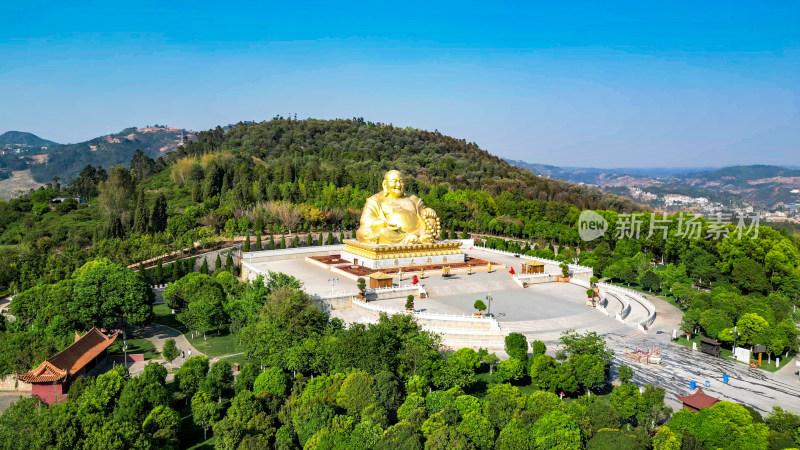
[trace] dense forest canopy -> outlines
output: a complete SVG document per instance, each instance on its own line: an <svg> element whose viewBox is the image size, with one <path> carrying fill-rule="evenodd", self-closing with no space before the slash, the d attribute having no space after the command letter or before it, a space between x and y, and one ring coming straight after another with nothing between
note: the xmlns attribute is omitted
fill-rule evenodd
<svg viewBox="0 0 800 450"><path fill-rule="evenodd" d="M530 199L571 203L581 209L609 209L625 212L641 209L632 201L591 189L537 176L511 165L471 143L434 132L369 122L361 118L330 120L299 120L277 117L269 121L252 124L239 123L225 131L221 128L198 133L197 140L167 155L170 162L184 157L223 151L266 163L269 178L280 183L302 180L306 184L313 182L338 186L353 186L373 192L379 190L383 175L388 170L396 168L415 181L407 186L413 192L422 192L431 186L444 185L450 189L468 189L486 192L493 197L505 191Z"/></svg>

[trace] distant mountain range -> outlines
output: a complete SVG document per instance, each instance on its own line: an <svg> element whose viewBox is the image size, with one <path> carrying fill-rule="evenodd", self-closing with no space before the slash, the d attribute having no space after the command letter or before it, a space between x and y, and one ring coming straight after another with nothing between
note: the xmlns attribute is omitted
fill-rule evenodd
<svg viewBox="0 0 800 450"><path fill-rule="evenodd" d="M0 135L0 147L3 151L0 157L0 179L11 178L14 172L28 170L34 181L44 183L52 180L55 175L65 182L73 180L87 164L106 167L129 163L136 149L155 159L181 145L182 140L187 141L195 139L195 132L164 126L153 126L144 128L131 127L114 134L99 137L75 144L59 144L39 137L31 133L12 131Z"/></svg>
<svg viewBox="0 0 800 450"><path fill-rule="evenodd" d="M0 135L0 149L13 148L35 148L40 149L43 147L50 147L58 144L55 142L43 139L31 133L16 131L9 131Z"/></svg>
<svg viewBox="0 0 800 450"><path fill-rule="evenodd" d="M667 194L675 194L693 197L705 197L724 204L754 204L767 209L783 204L800 202L800 195L796 192L800 187L800 172L797 168L768 165L752 165L717 168L632 168L604 169L573 167L561 167L507 160L510 163L526 169L539 175L576 183L583 183L601 188L607 191L641 201L641 191L660 196Z"/></svg>

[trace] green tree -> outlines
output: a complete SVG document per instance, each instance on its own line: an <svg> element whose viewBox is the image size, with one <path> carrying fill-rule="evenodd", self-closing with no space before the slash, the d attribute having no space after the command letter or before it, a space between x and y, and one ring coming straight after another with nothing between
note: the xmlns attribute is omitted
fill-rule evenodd
<svg viewBox="0 0 800 450"><path fill-rule="evenodd" d="M213 397L218 397L218 403L221 403L222 397L226 390L231 389L234 381L233 370L231 363L224 360L219 360L212 365L207 375L203 389Z"/></svg>
<svg viewBox="0 0 800 450"><path fill-rule="evenodd" d="M641 411L640 393L638 387L631 383L625 383L613 388L610 399L611 404L619 414L622 420L627 421L633 420Z"/></svg>
<svg viewBox="0 0 800 450"><path fill-rule="evenodd" d="M336 396L336 403L341 407L345 409L349 415L359 415L366 407L374 402L377 394L374 387L374 379L366 373L362 372L357 372L349 375L345 380Z"/></svg>
<svg viewBox="0 0 800 450"><path fill-rule="evenodd" d="M199 390L209 369L209 365L208 358L201 355L197 355L186 359L176 374L175 378L175 382L177 386L177 390L182 394L188 405L188 400Z"/></svg>
<svg viewBox="0 0 800 450"><path fill-rule="evenodd" d="M118 264L113 264L106 261L97 260L86 264L76 272L78 276L73 289L73 300L69 306L71 316L86 329L92 326L112 326L118 319L124 326L129 323L135 326L146 324L152 319L151 306L155 299L154 294L142 276Z"/></svg>
<svg viewBox="0 0 800 450"><path fill-rule="evenodd" d="M218 419L220 414L220 410L219 406L207 392L199 391L192 396L191 407L193 420L195 424L203 428L204 432L204 440L207 440L207 430L213 426Z"/></svg>
<svg viewBox="0 0 800 450"><path fill-rule="evenodd" d="M176 346L175 338L167 338L164 343L162 350L162 355L167 362L171 365L172 361L176 359L180 353Z"/></svg>
<svg viewBox="0 0 800 450"><path fill-rule="evenodd" d="M547 349L545 344L541 341L539 340L535 340L531 342L532 350L532 358L535 358L541 355L545 354Z"/></svg>
<svg viewBox="0 0 800 450"><path fill-rule="evenodd" d="M765 269L762 265L750 258L740 258L732 262L731 279L733 284L740 288L744 293L764 293L768 292L770 288L769 281L766 276Z"/></svg>
<svg viewBox="0 0 800 450"><path fill-rule="evenodd" d="M178 446L178 433L180 429L180 417L178 413L170 407L163 405L158 405L151 411L145 419L142 425L143 432L148 435L153 446L164 448L170 447L174 448Z"/></svg>
<svg viewBox="0 0 800 450"><path fill-rule="evenodd" d="M546 355L541 355L532 360L529 372L532 384L541 390L554 392L557 386L558 379L557 375L558 367L555 360L551 357Z"/></svg>
<svg viewBox="0 0 800 450"><path fill-rule="evenodd" d="M258 393L264 391L269 392L279 398L285 398L286 395L289 388L289 382L284 371L277 367L272 366L260 373L254 381L253 388L254 393Z"/></svg>
<svg viewBox="0 0 800 450"><path fill-rule="evenodd" d="M453 387L466 388L470 386L475 380L475 369L480 368L480 359L477 353L473 350L469 348L463 348L447 356L443 363L441 369L434 375L434 384L441 388L448 389Z"/></svg>
<svg viewBox="0 0 800 450"><path fill-rule="evenodd" d="M244 242L243 247L243 252L251 252L250 237L249 233L248 233Z"/></svg>
<svg viewBox="0 0 800 450"><path fill-rule="evenodd" d="M627 383L632 379L634 374L633 369L626 365L620 365L618 369L618 376L621 383Z"/></svg>
<svg viewBox="0 0 800 450"><path fill-rule="evenodd" d="M498 370L497 374L500 379L505 382L520 380L525 374L525 364L517 358L511 357L509 359L502 361L498 364Z"/></svg>
<svg viewBox="0 0 800 450"><path fill-rule="evenodd" d="M215 272L221 269L222 269L222 262L221 258L220 253L217 253L214 266L214 270Z"/></svg>
<svg viewBox="0 0 800 450"><path fill-rule="evenodd" d="M560 341L564 352L569 355L577 354L578 355L593 355L597 357L607 365L611 363L614 352L606 346L606 340L595 332L590 331L580 335L573 330L563 331Z"/></svg>
<svg viewBox="0 0 800 450"><path fill-rule="evenodd" d="M473 307L474 308L480 312L481 311L486 310L486 306L484 302L482 300L478 299L479 300L475 300Z"/></svg>
<svg viewBox="0 0 800 450"><path fill-rule="evenodd" d="M236 395L245 390L250 391L254 391L254 383L260 374L259 367L252 363L245 363L241 368L237 377L236 378L235 391Z"/></svg>
<svg viewBox="0 0 800 450"><path fill-rule="evenodd" d="M209 271L208 263L207 258L204 257L200 268L200 272L198 273L208 275Z"/></svg>
<svg viewBox="0 0 800 450"><path fill-rule="evenodd" d="M260 233L257 233L256 236L256 240L255 244L254 251L262 251L262 246L261 237Z"/></svg>
<svg viewBox="0 0 800 450"><path fill-rule="evenodd" d="M503 429L511 420L518 411L524 407L525 403L525 397L521 394L517 388L508 384L500 384L490 386L484 399L484 415L492 424L497 429Z"/></svg>
<svg viewBox="0 0 800 450"><path fill-rule="evenodd" d="M671 431L667 425L661 427L657 433L653 438L653 450L681 450L682 436L681 434Z"/></svg>
<svg viewBox="0 0 800 450"><path fill-rule="evenodd" d="M136 208L134 214L134 219L132 231L135 233L145 234L148 229L148 212L146 204L144 191L139 191L137 198Z"/></svg>
<svg viewBox="0 0 800 450"><path fill-rule="evenodd" d="M150 217L150 229L154 232L162 232L166 230L167 226L167 200L163 193L159 193L155 201Z"/></svg>
<svg viewBox="0 0 800 450"><path fill-rule="evenodd" d="M521 361L527 361L528 345L526 337L520 333L511 333L505 337L505 349L507 354L511 357L513 357Z"/></svg>
<svg viewBox="0 0 800 450"><path fill-rule="evenodd" d="M552 411L536 421L530 430L530 435L534 443L535 448L548 449L561 449L566 450L579 449L581 446L581 438L580 431L577 425L568 415L563 412L557 411Z"/></svg>
<svg viewBox="0 0 800 450"><path fill-rule="evenodd" d="M575 367L575 372L577 384L583 387L586 391L587 395L590 395L591 389L599 387L603 385L605 381L605 363L595 355L574 355L570 358Z"/></svg>
<svg viewBox="0 0 800 450"><path fill-rule="evenodd" d="M739 343L742 345L753 345L763 342L757 342L767 329L768 329L769 325L767 321L756 313L746 313L741 316L737 323L737 328L739 335Z"/></svg>

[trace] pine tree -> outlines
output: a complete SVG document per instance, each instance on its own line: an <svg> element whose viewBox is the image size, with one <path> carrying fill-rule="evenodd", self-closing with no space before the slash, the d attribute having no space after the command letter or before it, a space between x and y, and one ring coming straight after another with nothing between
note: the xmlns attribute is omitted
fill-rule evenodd
<svg viewBox="0 0 800 450"><path fill-rule="evenodd" d="M147 276L145 268L143 262L140 262L138 266L138 272L142 277L146 279Z"/></svg>
<svg viewBox="0 0 800 450"><path fill-rule="evenodd" d="M172 275L171 277L173 282L175 282L181 278L180 270L181 262L181 261L176 259L176 260L172 265Z"/></svg>
<svg viewBox="0 0 800 450"><path fill-rule="evenodd" d="M118 216L111 216L107 225L106 234L107 238L124 238L125 232L121 220Z"/></svg>
<svg viewBox="0 0 800 450"><path fill-rule="evenodd" d="M281 249L285 249L286 247L286 242L285 235L282 235L280 243L280 247Z"/></svg>
<svg viewBox="0 0 800 450"><path fill-rule="evenodd" d="M197 203L202 203L203 199L202 198L202 188L199 183L200 182L195 182L192 186L192 200Z"/></svg>
<svg viewBox="0 0 800 450"><path fill-rule="evenodd" d="M313 238L311 233L309 232L307 235L306 242L306 246L313 246Z"/></svg>
<svg viewBox="0 0 800 450"><path fill-rule="evenodd" d="M257 233L256 237L256 241L254 250L257 251L261 251L262 249L261 235Z"/></svg>
<svg viewBox="0 0 800 450"><path fill-rule="evenodd" d="M345 238L343 230L340 230L339 238L339 242L340 244L343 243Z"/></svg>
<svg viewBox="0 0 800 450"><path fill-rule="evenodd" d="M163 193L160 193L156 199L150 218L150 227L153 232L161 232L167 229L167 202Z"/></svg>
<svg viewBox="0 0 800 450"><path fill-rule="evenodd" d="M251 250L250 240L250 236L248 232L248 235L247 235L243 245L243 252L250 252Z"/></svg>
<svg viewBox="0 0 800 450"><path fill-rule="evenodd" d="M227 253L225 265L227 271L231 273L233 273L234 264L232 256L230 251Z"/></svg>
<svg viewBox="0 0 800 450"><path fill-rule="evenodd" d="M148 224L148 212L145 201L145 195L143 190L140 190L138 194L137 201L136 210L135 208L133 227L132 232L143 234L147 232Z"/></svg>
<svg viewBox="0 0 800 450"><path fill-rule="evenodd" d="M330 231L327 236L326 243L326 245L332 245L335 243L333 235Z"/></svg>
<svg viewBox="0 0 800 450"><path fill-rule="evenodd" d="M293 239L292 246L293 248L297 248L300 247L300 243L299 238L296 234Z"/></svg>
<svg viewBox="0 0 800 450"><path fill-rule="evenodd" d="M270 237L269 246L269 250L273 250L276 248L275 245L274 235L271 234Z"/></svg>
<svg viewBox="0 0 800 450"><path fill-rule="evenodd" d="M154 276L156 284L162 284L163 282L163 271L162 260L158 259L157 265L155 269L155 273Z"/></svg>
<svg viewBox="0 0 800 450"><path fill-rule="evenodd" d="M217 253L214 269L215 272L221 269L222 267L222 261L219 253Z"/></svg>
<svg viewBox="0 0 800 450"><path fill-rule="evenodd" d="M209 271L208 263L207 258L204 257L203 260L200 270L200 273L208 275Z"/></svg>

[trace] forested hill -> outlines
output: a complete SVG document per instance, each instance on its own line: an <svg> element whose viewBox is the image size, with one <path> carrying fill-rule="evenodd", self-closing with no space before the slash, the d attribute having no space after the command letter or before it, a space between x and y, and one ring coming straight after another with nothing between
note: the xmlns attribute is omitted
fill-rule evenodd
<svg viewBox="0 0 800 450"><path fill-rule="evenodd" d="M294 181L330 183L336 186L353 186L373 192L378 190L384 173L391 168L401 170L409 179L407 188L414 193L435 185L444 185L452 189L482 190L495 197L506 190L525 199L572 203L580 209L605 209L626 212L642 208L630 200L596 190L538 176L514 166L471 143L439 133L410 128L400 128L385 124L368 122L360 118L329 120L295 120L278 117L269 121L252 124L239 123L226 131L221 128L198 133L197 140L170 154L168 159L172 162L185 156L195 156L209 152L228 151L236 155L254 159L268 167L268 180L286 183Z"/></svg>

